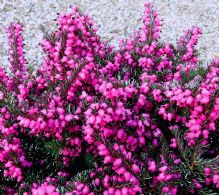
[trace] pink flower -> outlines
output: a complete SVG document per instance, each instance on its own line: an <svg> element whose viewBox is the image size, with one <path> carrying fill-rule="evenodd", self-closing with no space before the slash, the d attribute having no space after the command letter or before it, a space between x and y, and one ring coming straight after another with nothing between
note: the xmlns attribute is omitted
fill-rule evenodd
<svg viewBox="0 0 219 195"><path fill-rule="evenodd" d="M113 165L116 167L118 167L120 164L121 166L122 160L118 158L114 160Z"/></svg>
<svg viewBox="0 0 219 195"><path fill-rule="evenodd" d="M148 170L152 172L154 172L156 169L156 165L154 161L149 161L148 164Z"/></svg>
<svg viewBox="0 0 219 195"><path fill-rule="evenodd" d="M204 170L206 176L209 176L211 172L211 169L208 167L207 166Z"/></svg>
<svg viewBox="0 0 219 195"><path fill-rule="evenodd" d="M139 173L140 172L140 168L135 164L132 164L132 168L135 173Z"/></svg>
<svg viewBox="0 0 219 195"><path fill-rule="evenodd" d="M214 174L216 175L213 175L213 183L216 184L219 182L219 175L218 174Z"/></svg>

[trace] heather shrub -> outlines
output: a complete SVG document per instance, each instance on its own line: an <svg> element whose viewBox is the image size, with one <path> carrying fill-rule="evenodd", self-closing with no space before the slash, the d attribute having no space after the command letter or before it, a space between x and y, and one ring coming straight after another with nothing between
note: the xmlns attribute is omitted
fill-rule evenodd
<svg viewBox="0 0 219 195"><path fill-rule="evenodd" d="M91 18L81 13L76 7L72 7L71 13L60 14L57 20L58 26L57 31L50 33L46 32L41 44L46 54L42 64L37 67L32 67L25 58L23 48L22 25L18 23L11 24L7 30L10 48L9 52L10 68L9 74L2 66L0 70L0 189L2 194L33 194L37 195L50 194L102 194L106 195L149 194L217 194L219 187L219 160L218 156L219 146L219 88L219 58L206 65L202 64L198 58L198 53L195 47L202 30L194 27L186 31L175 46L167 43L161 43L159 39L160 35L161 24L157 13L150 4L146 4L143 19L143 25L131 37L121 40L118 49L101 40Z"/></svg>

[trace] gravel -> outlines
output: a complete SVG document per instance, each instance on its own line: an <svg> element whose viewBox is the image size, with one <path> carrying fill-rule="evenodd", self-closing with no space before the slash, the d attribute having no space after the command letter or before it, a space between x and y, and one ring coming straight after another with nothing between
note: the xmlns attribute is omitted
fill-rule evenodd
<svg viewBox="0 0 219 195"><path fill-rule="evenodd" d="M103 39L108 40L113 44L117 46L118 40L122 37L127 36L135 30L141 23L140 19L143 13L144 9L145 0L62 0L0 0L0 61L1 65L8 67L9 63L7 54L8 46L7 37L4 29L12 22L17 20L24 24L24 32L26 57L31 65L39 65L42 61L42 51L39 45L43 35L40 29L40 25L44 25L49 32L56 28L56 24L54 20L57 18L57 13L69 10L71 5L77 5L83 12L87 13L94 18L94 20L99 27L99 33ZM150 0L146 2L153 2L153 3L159 14L163 24L162 31L162 41L169 42L175 44L177 40L182 34L185 29L194 26L198 26L203 30L203 34L199 42L198 47L200 50L200 58L206 62L208 62L214 58L219 56L219 1L217 0Z"/></svg>

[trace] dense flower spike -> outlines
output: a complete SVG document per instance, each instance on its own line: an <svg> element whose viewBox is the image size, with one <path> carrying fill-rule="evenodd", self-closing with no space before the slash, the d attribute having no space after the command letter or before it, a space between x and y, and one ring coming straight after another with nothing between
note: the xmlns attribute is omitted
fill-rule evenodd
<svg viewBox="0 0 219 195"><path fill-rule="evenodd" d="M10 69L16 77L19 77L19 81L23 81L26 77L25 76L27 73L27 69L25 65L27 64L27 62L24 56L23 45L24 47L23 39L21 35L22 30L22 26L18 23L15 23L8 27L7 31L9 42L10 48L9 52L10 56L9 60L10 60L11 67Z"/></svg>
<svg viewBox="0 0 219 195"><path fill-rule="evenodd" d="M102 194L106 195L163 194L170 194L174 195L180 192L198 194L210 194L219 190L219 153L219 133L219 59L216 59L205 67L200 64L195 46L201 33L200 29L194 27L186 32L175 47L171 44L159 42L161 24L157 13L150 4L146 4L143 19L143 26L139 29L129 38L120 41L120 48L116 49L105 42L97 35L97 31L91 18L81 13L76 7L72 7L71 12L60 14L57 20L58 28L54 33L46 33L41 45L46 53L43 63L33 71L30 66L26 67L27 63L24 56L22 35L21 37L22 26L18 23L12 24L7 30L9 39L10 51L11 74L7 74L4 69L0 67L0 193L5 194L22 194L29 195L64 194L69 195L78 194L89 195Z"/></svg>

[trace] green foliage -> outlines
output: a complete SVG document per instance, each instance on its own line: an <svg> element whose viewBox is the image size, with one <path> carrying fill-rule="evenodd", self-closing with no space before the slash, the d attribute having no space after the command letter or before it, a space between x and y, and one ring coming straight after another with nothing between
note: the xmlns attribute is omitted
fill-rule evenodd
<svg viewBox="0 0 219 195"><path fill-rule="evenodd" d="M191 81L197 76L202 77L202 78L206 76L207 72L207 69L205 67L201 67L202 66L198 67L199 68L189 70L189 72L187 73L183 71L181 71L181 75L183 84L187 83Z"/></svg>
<svg viewBox="0 0 219 195"><path fill-rule="evenodd" d="M32 137L28 135L24 134L20 134L20 138L27 156L27 159L32 162L33 162L33 164L31 168L26 168L26 171L24 171L24 177L26 181L27 184L38 180L42 180L46 178L48 176L54 176L56 175L58 170L62 169L64 167L60 157L59 153L62 147L62 144L57 140L51 140L45 137Z"/></svg>
<svg viewBox="0 0 219 195"><path fill-rule="evenodd" d="M92 167L95 159L94 160L94 155L92 154L86 154L85 159L86 164L90 167Z"/></svg>
<svg viewBox="0 0 219 195"><path fill-rule="evenodd" d="M51 142L47 142L45 145L46 152L51 156L55 158L56 160L59 156L60 150L62 149L62 145L61 142L57 141L49 141Z"/></svg>

